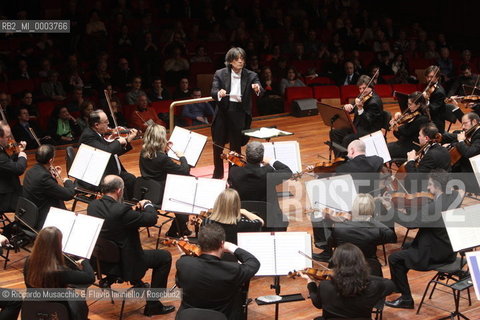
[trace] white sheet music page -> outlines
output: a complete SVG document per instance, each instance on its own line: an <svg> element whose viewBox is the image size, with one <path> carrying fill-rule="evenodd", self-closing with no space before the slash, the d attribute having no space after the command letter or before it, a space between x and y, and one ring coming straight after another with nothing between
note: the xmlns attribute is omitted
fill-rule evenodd
<svg viewBox="0 0 480 320"><path fill-rule="evenodd" d="M351 175L342 175L321 179L312 180L305 183L308 197L310 202L311 208L315 210L313 218L318 219L323 218L321 210L325 208L330 208L339 211L351 211L353 200L357 197L357 192Z"/></svg>
<svg viewBox="0 0 480 320"><path fill-rule="evenodd" d="M48 227L53 226L58 228L62 233L62 248L63 250L66 246L67 241L72 229L75 222L76 217L74 212L54 207L51 207L48 213L42 229Z"/></svg>
<svg viewBox="0 0 480 320"><path fill-rule="evenodd" d="M366 147L366 156L371 156L376 155L382 157L385 163L390 162L391 158L385 139L381 130L380 130L370 134L369 134L359 138L361 140L365 143Z"/></svg>
<svg viewBox="0 0 480 320"><path fill-rule="evenodd" d="M480 155L479 155L469 158L474 173L478 183L480 186Z"/></svg>
<svg viewBox="0 0 480 320"><path fill-rule="evenodd" d="M254 131L249 132L245 133L245 135L256 138L263 139L274 137L281 135L291 135L292 133L273 128L262 127Z"/></svg>
<svg viewBox="0 0 480 320"><path fill-rule="evenodd" d="M98 186L100 183L111 155L112 154L92 147L84 144L81 144L77 152L69 172L68 175L80 180L87 182L93 185Z"/></svg>
<svg viewBox="0 0 480 320"><path fill-rule="evenodd" d="M298 253L299 250L311 257L312 252L311 243L311 238L309 234L305 232L276 232L275 235L276 271L276 275L288 275L288 272L296 270L302 270L308 267L312 267L312 261Z"/></svg>
<svg viewBox="0 0 480 320"><path fill-rule="evenodd" d="M294 172L301 172L302 170L300 152L299 143L296 141L282 141L280 142L274 142L262 143L264 146L264 157L278 160L286 165Z"/></svg>
<svg viewBox="0 0 480 320"><path fill-rule="evenodd" d="M480 245L480 216L478 213L480 210L480 204L449 210L442 212L442 215L444 222L452 247L455 252L463 249L474 247Z"/></svg>
<svg viewBox="0 0 480 320"><path fill-rule="evenodd" d="M195 201L194 213L199 213L201 211L207 210L203 208L211 209L213 206L219 194L226 189L227 185L225 180L204 178L198 178L197 183L197 188L196 192Z"/></svg>
<svg viewBox="0 0 480 320"><path fill-rule="evenodd" d="M275 237L273 233L267 232L254 232L250 233L238 233L238 246L243 249L247 251L256 257L260 262L260 269L257 271L256 276L269 276L276 275L275 250Z"/></svg>
<svg viewBox="0 0 480 320"><path fill-rule="evenodd" d="M477 300L480 300L480 251L474 251L472 252L466 252L466 256L468 265L468 269L470 273L474 288L477 298Z"/></svg>
<svg viewBox="0 0 480 320"><path fill-rule="evenodd" d="M63 250L66 253L73 254L85 258L90 259L92 253L96 243L104 221L104 219L99 218L90 216L83 214L77 215L71 232L69 236L68 241L65 246Z"/></svg>
<svg viewBox="0 0 480 320"><path fill-rule="evenodd" d="M183 152L187 161L190 166L195 167L202 152L208 138L204 135L199 134L195 132L176 126L173 131L170 137L169 141L173 143L172 148L173 150ZM169 150L167 155L172 158L177 160L179 159L173 151Z"/></svg>

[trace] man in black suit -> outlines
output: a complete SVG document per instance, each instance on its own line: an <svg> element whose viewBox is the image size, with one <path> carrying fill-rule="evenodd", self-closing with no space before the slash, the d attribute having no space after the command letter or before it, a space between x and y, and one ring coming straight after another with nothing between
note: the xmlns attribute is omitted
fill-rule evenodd
<svg viewBox="0 0 480 320"><path fill-rule="evenodd" d="M417 151L413 150L407 153L407 163L405 168L408 173L407 178L407 188L414 192L426 189L423 184L427 181L427 173L437 169L442 169L446 171L450 171L450 155L447 149L440 144L439 141L440 136L437 127L432 123L428 123L420 128L418 139L421 145L425 147L420 161L416 162L417 156Z"/></svg>
<svg viewBox="0 0 480 320"><path fill-rule="evenodd" d="M434 123L442 135L445 130L445 119L446 107L445 100L446 96L445 89L441 86L439 82L440 78L440 72L438 66L433 65L425 69L425 78L427 83L431 82L433 86L433 92L426 92L424 94L429 102L428 106L429 106L431 119Z"/></svg>
<svg viewBox="0 0 480 320"><path fill-rule="evenodd" d="M87 215L105 219L99 237L115 242L120 248L122 261L120 266L122 279L130 282L137 286L144 286L142 279L148 268L152 268L151 288L166 288L172 260L170 253L164 250L143 250L141 243L138 228L156 225L158 214L149 200L143 200L139 202L141 208L140 212L123 203L124 183L120 176L108 175L103 180L101 186L102 198L92 201L87 208ZM148 316L171 313L175 310L175 306L165 306L159 301L147 301L143 314Z"/></svg>
<svg viewBox="0 0 480 320"><path fill-rule="evenodd" d="M35 156L37 163L26 172L23 184L23 197L33 202L38 208L38 219L35 227L37 230L41 229L48 213L51 207L66 209L64 202L73 199L75 193L74 182L65 177L63 180L63 186L61 186L53 176L51 170L53 166L60 176L62 171L59 166L54 167L53 162L55 155L55 148L51 145L41 145L36 151Z"/></svg>
<svg viewBox="0 0 480 320"><path fill-rule="evenodd" d="M413 309L414 303L408 282L407 274L410 269L421 271L426 271L431 270L430 265L451 262L455 260L456 255L453 251L441 214L442 211L456 208L461 201L457 201L459 198L459 192L454 192L450 194L446 194L446 187L448 180L448 174L443 170L430 173L428 183L428 191L434 194L434 200L427 205L409 214L408 219L411 222L412 216L415 218L411 225L419 228L417 235L409 247L403 250L395 252L388 257L389 262L391 277L397 288L397 292L401 293L401 296L395 300L386 302L386 305L391 307ZM403 218L400 215L398 219Z"/></svg>
<svg viewBox="0 0 480 320"><path fill-rule="evenodd" d="M9 156L5 150L11 137L11 131L9 126L7 123L0 121L0 212L10 212L15 211L18 198L22 191L22 187L19 178L24 172L27 166L27 156L25 152L26 143L22 140L19 144L19 153L13 156Z"/></svg>
<svg viewBox="0 0 480 320"><path fill-rule="evenodd" d="M275 212L278 213L267 218L267 227L285 227L286 223L279 220L284 220L279 206L277 193L275 187L284 180L291 178L292 172L288 166L277 160L264 158L264 145L257 141L254 141L246 145L246 163L244 167L232 166L229 171L228 183L230 187L238 191L241 201L265 201L270 203L276 208ZM265 164L261 167L262 162Z"/></svg>
<svg viewBox="0 0 480 320"><path fill-rule="evenodd" d="M381 171L383 167L384 159L376 155L370 156L366 156L366 147L365 143L361 140L358 139L353 141L348 145L347 149L348 153L347 155L349 160L336 168L336 173L342 174L357 173L377 173Z"/></svg>
<svg viewBox="0 0 480 320"><path fill-rule="evenodd" d="M330 133L330 137L331 141L347 147L350 142L364 135L380 130L384 122L383 109L383 104L381 99L373 90L373 84L370 77L362 74L357 83L360 95L364 96L367 100L361 101L357 97L355 100L355 105L347 104L343 107L346 112L354 114L353 125L358 133L354 133L349 129L333 129ZM339 155L336 151L337 157Z"/></svg>
<svg viewBox="0 0 480 320"><path fill-rule="evenodd" d="M85 129L80 137L79 142L104 151L111 153L111 156L104 173L104 176L112 174L121 176L125 184L126 198L131 199L133 195L135 180L136 179L134 175L126 171L119 159L120 156L132 149L130 142L137 136L137 129L131 129L130 132L126 138L121 137L111 142L106 141L103 136L109 129L108 127L109 123L107 116L102 110L96 110L89 114L89 127ZM84 183L80 183L80 184L94 191L95 187Z"/></svg>
<svg viewBox="0 0 480 320"><path fill-rule="evenodd" d="M344 64L344 72L340 74L336 75L336 77L335 81L338 86L349 85L355 85L359 79L360 75L356 72L354 64L350 61L346 61Z"/></svg>
<svg viewBox="0 0 480 320"><path fill-rule="evenodd" d="M54 143L53 139L49 136L43 136L42 132L35 121L31 121L29 112L26 107L19 107L17 117L17 122L12 128L12 133L16 140L21 141L25 141L27 150L36 148L39 146L34 137L30 131L30 127L31 128L43 144L52 144Z"/></svg>
<svg viewBox="0 0 480 320"><path fill-rule="evenodd" d="M253 277L260 267L260 262L250 253L229 242L225 242L225 231L219 224L208 224L200 229L198 239L202 254L198 257L194 257L185 255L181 256L176 265L177 272L176 277L176 282L179 288L183 289L182 303L179 310L190 308L212 309L223 313L231 320L243 319L242 309L243 299L247 298L242 294L242 287ZM221 256L225 253L233 254L241 263L222 260Z"/></svg>
<svg viewBox="0 0 480 320"><path fill-rule="evenodd" d="M226 67L216 71L213 80L211 94L212 98L217 101L217 105L212 123L213 154L215 170L214 168L213 178L223 179L223 161L220 157L222 153L224 145L229 142L231 150L241 154L241 148L248 141L241 131L250 128L252 116L252 91L258 96L263 91L257 74L244 68L245 64L246 54L242 48L232 48L226 53L225 60Z"/></svg>

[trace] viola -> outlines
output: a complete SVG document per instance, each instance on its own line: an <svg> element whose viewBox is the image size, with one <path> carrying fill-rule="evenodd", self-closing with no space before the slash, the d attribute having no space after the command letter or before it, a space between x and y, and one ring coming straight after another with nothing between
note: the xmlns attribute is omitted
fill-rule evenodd
<svg viewBox="0 0 480 320"><path fill-rule="evenodd" d="M391 195L391 202L395 208L412 208L419 207L425 205L434 200L434 195L429 192L419 192L410 194L402 192L392 192Z"/></svg>
<svg viewBox="0 0 480 320"><path fill-rule="evenodd" d="M246 165L246 161L244 156L233 151L231 151L227 154L221 154L221 156L220 157L225 160L226 160L232 164L240 167L244 167Z"/></svg>
<svg viewBox="0 0 480 320"><path fill-rule="evenodd" d="M317 281L325 280L329 280L332 278L333 274L333 270L321 270L314 268L306 268L300 271L305 274L311 278L313 280L319 280ZM293 270L295 271L291 271L288 273L288 277L295 279L295 277L299 277L301 276L299 271Z"/></svg>
<svg viewBox="0 0 480 320"><path fill-rule="evenodd" d="M193 256L199 256L201 255L201 251L200 247L185 240L179 240L167 239L160 242L164 245L169 246L173 246L177 245L186 255Z"/></svg>

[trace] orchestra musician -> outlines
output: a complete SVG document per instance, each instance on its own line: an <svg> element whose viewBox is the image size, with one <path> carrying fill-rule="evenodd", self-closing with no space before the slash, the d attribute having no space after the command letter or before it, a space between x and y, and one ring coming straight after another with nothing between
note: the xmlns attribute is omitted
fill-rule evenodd
<svg viewBox="0 0 480 320"><path fill-rule="evenodd" d="M322 319L371 319L372 310L376 304L394 291L394 285L391 280L371 275L370 276L368 265L361 250L353 244L346 243L339 246L335 251L332 258L333 272L330 280L322 280L318 284L304 273L300 275L308 281L307 286L312 303L316 307L323 310L323 315Z"/></svg>
<svg viewBox="0 0 480 320"><path fill-rule="evenodd" d="M95 280L94 272L90 264L88 259L81 259L76 262L77 269L71 269L65 264L64 257L62 253L62 232L56 227L50 226L41 230L36 238L30 256L26 259L24 270L25 283L28 288L66 288L72 285L79 285L84 286L93 284ZM88 307L85 300L77 299L68 301L60 301L60 303L65 304L69 312L69 319L80 320L88 320Z"/></svg>
<svg viewBox="0 0 480 320"><path fill-rule="evenodd" d="M249 129L252 118L252 91L258 96L263 92L258 75L254 72L244 68L246 61L246 53L242 48L234 47L227 52L225 58L225 63L226 67L216 71L213 80L211 94L212 98L217 101L217 105L212 123L212 138L214 143L213 148L214 168L213 178L222 179L224 174L223 163L221 156L224 145L229 142L231 150L241 154L241 147L248 142L246 136L242 134L242 130Z"/></svg>
<svg viewBox="0 0 480 320"><path fill-rule="evenodd" d="M125 198L129 199L133 198L134 184L136 179L134 175L126 171L126 170L121 163L119 157L132 149L130 143L137 135L137 129L131 129L126 137L121 137L111 142L106 141L103 135L109 132L109 122L107 116L103 110L95 110L89 114L89 127L85 129L80 137L79 142L104 151L111 153L111 156L103 175L104 176L112 174L119 175L125 183ZM94 190L99 189L84 182L79 182L79 184L89 189Z"/></svg>
<svg viewBox="0 0 480 320"><path fill-rule="evenodd" d="M21 309L22 301L2 299L0 302L0 320L17 319ZM14 290L9 289L5 288L0 288L0 292L2 296L9 297L13 297L15 293ZM3 247L9 244L9 240L5 236L0 234L0 247ZM0 254L3 254L0 249ZM21 294L18 291L17 294Z"/></svg>
<svg viewBox="0 0 480 320"><path fill-rule="evenodd" d="M447 172L443 170L435 170L429 174L428 185L428 191L434 195L434 200L427 205L421 207L409 213L407 221L412 221L412 216L415 218L413 222L409 223L409 227L420 227L412 243L403 250L392 253L388 258L392 280L401 296L392 301L387 301L385 304L391 307L413 309L414 303L410 288L408 281L407 274L410 269L421 271L426 271L431 270L431 265L451 262L455 260L456 255L453 251L442 217L441 212L450 209L454 209L461 203L458 192L446 193L446 185L449 180ZM397 219L402 219L401 212Z"/></svg>
<svg viewBox="0 0 480 320"><path fill-rule="evenodd" d="M361 100L357 97L354 104L347 104L343 106L344 110L354 114L353 124L356 129L357 133L353 133L350 129L333 129L330 133L330 140L345 147L347 147L350 142L364 135L380 130L383 124L383 104L381 99L375 92L373 82L369 76L362 75L359 79L357 83L359 90ZM338 152L336 152L336 156L339 156Z"/></svg>
<svg viewBox="0 0 480 320"><path fill-rule="evenodd" d="M55 147L51 145L46 144L41 146L35 151L35 156L37 163L30 168L25 174L23 182L23 197L33 202L38 208L38 219L36 225L32 227L38 230L43 226L47 215L51 207L66 209L64 202L73 199L75 194L75 190L73 181L67 178L61 178L62 171L60 167L53 165L55 154ZM63 180L63 186L59 184L58 180Z"/></svg>
<svg viewBox="0 0 480 320"><path fill-rule="evenodd" d="M426 88L423 94L425 98L429 101L428 103L431 119L438 129L438 130L442 135L445 130L445 118L446 106L445 102L446 94L444 89L439 82L440 78L439 66L432 65L425 69L425 77L430 86Z"/></svg>
<svg viewBox="0 0 480 320"><path fill-rule="evenodd" d="M146 287L142 280L148 268L152 269L151 288L166 288L172 261L171 254L165 250L143 250L140 240L139 228L153 226L157 221L157 213L150 201L144 200L139 201L140 211L135 211L129 206L123 203L124 183L120 176L109 175L103 178L101 185L102 198L92 201L87 208L87 215L105 219L99 237L115 242L120 248L122 260L120 266L123 280L128 281L139 287ZM174 306L163 305L160 301L152 301L148 300L144 310L144 315L149 316L171 313L175 310ZM112 279L112 283L116 280Z"/></svg>
<svg viewBox="0 0 480 320"><path fill-rule="evenodd" d="M213 223L219 224L225 231L226 237L226 241L237 244L237 232L258 232L264 224L263 219L253 213L241 208L240 198L237 191L233 189L226 189L221 193L220 193L215 202L212 212L203 222L204 226Z"/></svg>
<svg viewBox="0 0 480 320"><path fill-rule="evenodd" d="M331 234L327 241L330 248L334 248L346 243L351 243L355 245L362 251L367 262L370 268L370 273L375 276L383 277L381 265L376 254L377 246L386 243L395 243L397 239L395 232L380 222L374 220L375 206L374 198L369 194L365 194L359 193L355 199L352 206L352 217L351 221L347 220L340 222L335 222L332 228Z"/></svg>
<svg viewBox="0 0 480 320"><path fill-rule="evenodd" d="M0 121L0 213L7 212L14 212L17 204L18 196L21 195L22 189L19 178L25 171L27 167L27 156L24 151L26 147L26 143L22 141L18 144L19 152L11 156L7 153L8 146L12 139L11 130L9 126L6 122Z"/></svg>
<svg viewBox="0 0 480 320"><path fill-rule="evenodd" d="M183 153L175 149L175 145L169 148L166 136L166 128L157 124L153 124L147 128L143 138L143 143L139 161L140 172L142 177L155 180L160 183L161 187L160 194L160 199L163 199L163 195L167 176L167 174L186 175L190 175L190 167ZM190 232L187 227L188 216L180 214L176 216L177 221L173 221L166 235L170 237L175 237L179 236L190 235ZM168 149L172 150L179 157L179 165L175 162L167 155ZM177 230L177 222L179 226L181 230Z"/></svg>
<svg viewBox="0 0 480 320"><path fill-rule="evenodd" d="M202 253L199 257L184 255L177 260L176 267L177 271L176 278L176 283L183 291L182 303L179 309L179 315L183 309L192 308L212 309L224 313L229 320L239 320L245 317L242 311L243 299L242 288L256 273L260 267L260 262L250 253L225 240L225 231L219 224L209 224L200 228L198 240ZM220 259L224 253L233 254L241 263Z"/></svg>
<svg viewBox="0 0 480 320"><path fill-rule="evenodd" d="M408 109L402 114L399 112L396 113L390 122L390 126L393 127L393 134L398 140L395 142L391 142L387 145L391 158L405 158L407 153L408 152L413 149L418 150L418 146L414 142L418 143L418 136L420 127L424 125L430 121L430 117L426 99L421 92L416 91L408 95Z"/></svg>

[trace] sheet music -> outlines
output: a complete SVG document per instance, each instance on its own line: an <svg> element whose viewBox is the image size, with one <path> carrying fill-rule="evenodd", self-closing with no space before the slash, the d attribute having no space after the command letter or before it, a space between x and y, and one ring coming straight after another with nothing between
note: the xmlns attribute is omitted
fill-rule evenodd
<svg viewBox="0 0 480 320"><path fill-rule="evenodd" d="M274 128L272 128L262 127L262 128L249 132L244 133L245 135L261 139L265 139L278 136L285 135L292 135L292 133Z"/></svg>
<svg viewBox="0 0 480 320"><path fill-rule="evenodd" d="M264 158L270 158L275 159L283 163L289 167L292 172L302 172L299 143L296 141L282 141L280 142L270 142L262 143L264 147Z"/></svg>
<svg viewBox="0 0 480 320"><path fill-rule="evenodd" d="M480 204L461 208L449 210L442 212L442 215L444 222L452 247L455 252L463 249L474 247L480 245L480 216L478 213L480 209Z"/></svg>
<svg viewBox="0 0 480 320"><path fill-rule="evenodd" d="M474 173L478 183L480 186L480 155L479 155L469 158Z"/></svg>
<svg viewBox="0 0 480 320"><path fill-rule="evenodd" d="M363 136L358 139L362 140L366 146L366 156L371 156L376 155L382 157L385 163L391 161L391 157L386 143L385 139L381 130L380 130L373 133Z"/></svg>
<svg viewBox="0 0 480 320"><path fill-rule="evenodd" d="M68 173L68 175L80 180L87 182L93 185L98 186L100 183L111 155L112 154L92 147L85 144L81 144L77 152L74 160Z"/></svg>
<svg viewBox="0 0 480 320"><path fill-rule="evenodd" d="M342 175L321 179L313 180L306 182L306 187L307 193L312 209L315 209L314 218L319 219L323 218L321 210L327 207L335 210L346 211L351 211L354 199L356 198L357 194L354 182L351 175Z"/></svg>
<svg viewBox="0 0 480 320"><path fill-rule="evenodd" d="M162 203L162 210L187 213L198 213L213 208L214 203L219 194L226 188L226 182L223 180L215 179L199 178L188 176L176 175L168 174L167 176L164 195Z"/></svg>
<svg viewBox="0 0 480 320"><path fill-rule="evenodd" d="M469 272L471 276L472 281L477 298L477 300L480 300L480 251L475 251L473 252L466 252L466 257L468 265Z"/></svg>
<svg viewBox="0 0 480 320"><path fill-rule="evenodd" d="M311 238L309 234L305 232L278 232L274 233L268 232L253 232L251 233L238 233L238 246L254 255L259 260L261 265L259 271L255 274L258 276L287 275L289 271L300 270L312 266L311 261L298 253L299 249L311 257Z"/></svg>
<svg viewBox="0 0 480 320"><path fill-rule="evenodd" d="M178 152L179 151L183 152L187 161L190 166L195 167L206 143L208 138L204 135L199 134L195 132L176 126L173 131L169 141L173 143L172 145L172 149ZM168 155L170 157L177 160L179 159L173 151L169 150Z"/></svg>
<svg viewBox="0 0 480 320"><path fill-rule="evenodd" d="M104 220L99 218L88 216L83 214L77 215L74 212L62 209L51 207L44 224L43 228L50 226L57 227L62 233L62 251L71 254L85 258L90 258L102 227Z"/></svg>

